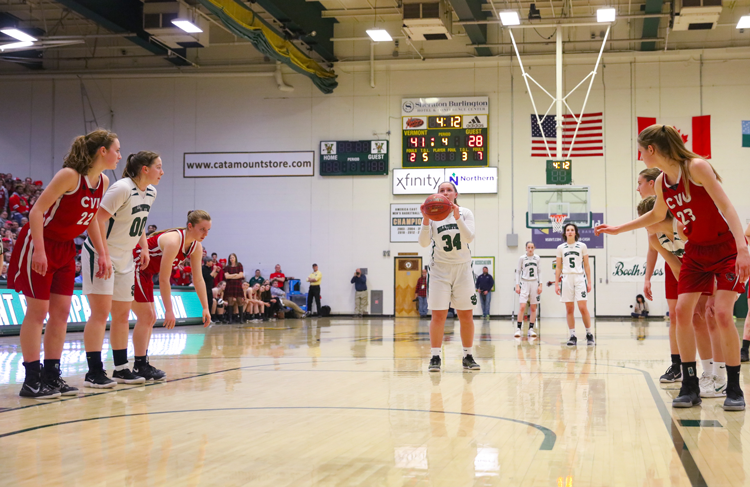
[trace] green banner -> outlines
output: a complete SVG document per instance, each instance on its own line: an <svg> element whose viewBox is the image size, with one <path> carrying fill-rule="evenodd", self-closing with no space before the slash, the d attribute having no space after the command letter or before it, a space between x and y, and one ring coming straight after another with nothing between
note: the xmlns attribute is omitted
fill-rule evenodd
<svg viewBox="0 0 750 487"><path fill-rule="evenodd" d="M25 316L27 306L25 296L9 289L0 289L0 335L14 335L19 333L21 324ZM172 308L176 318L177 325L186 325L201 324L202 308L195 289L191 287L171 287ZM87 296L82 295L81 289L75 289L68 318L68 331L82 331L90 315L91 311ZM155 307L157 318L157 325L163 324L164 318L164 307L159 293L155 291ZM136 315L131 311L129 319L131 327L135 325ZM154 286L157 291L158 286Z"/></svg>

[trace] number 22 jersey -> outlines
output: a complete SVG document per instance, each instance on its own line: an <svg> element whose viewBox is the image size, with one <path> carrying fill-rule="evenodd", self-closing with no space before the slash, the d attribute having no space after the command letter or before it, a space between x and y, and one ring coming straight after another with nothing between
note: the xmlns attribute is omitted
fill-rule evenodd
<svg viewBox="0 0 750 487"><path fill-rule="evenodd" d="M432 243L431 266L437 263L456 264L467 263L471 261L471 253L469 245L474 240L475 225L473 213L467 208L459 207L460 217L458 222L454 217L452 211L446 219L439 221L430 220L429 225L421 227L419 242L422 247L428 247L431 238Z"/></svg>
<svg viewBox="0 0 750 487"><path fill-rule="evenodd" d="M50 208L44 213L44 229L43 234L45 239L63 242L70 241L86 231L98 209L102 198L103 188L103 181L101 175L96 186L92 188L87 176L79 175L78 184L75 189L60 196Z"/></svg>

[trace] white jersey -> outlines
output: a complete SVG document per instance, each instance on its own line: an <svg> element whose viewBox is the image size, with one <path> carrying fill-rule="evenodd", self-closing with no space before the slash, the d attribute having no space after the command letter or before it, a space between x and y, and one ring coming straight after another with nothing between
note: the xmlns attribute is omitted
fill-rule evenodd
<svg viewBox="0 0 750 487"><path fill-rule="evenodd" d="M132 251L136 246L147 224L148 215L157 193L155 188L150 184L145 191L140 191L131 178L126 177L114 183L103 196L100 206L112 215L103 231L113 262L120 256L132 256Z"/></svg>
<svg viewBox="0 0 750 487"><path fill-rule="evenodd" d="M527 281L537 281L541 284L541 258L535 254L530 257L525 253L519 260L516 276L516 284L520 284L520 280Z"/></svg>
<svg viewBox="0 0 750 487"><path fill-rule="evenodd" d="M435 221L431 220L427 226L422 226L419 237L419 242L422 247L427 247L432 242L431 266L436 263L457 264L467 263L471 261L471 255L469 244L473 242L475 234L475 225L473 213L468 208L460 207L460 216L458 221L455 220L452 212L447 218L441 221Z"/></svg>
<svg viewBox="0 0 750 487"><path fill-rule="evenodd" d="M658 239L663 248L670 252L679 258L682 258L685 252L685 241L682 240L677 229L678 222L675 217L673 220L673 238L671 239L662 233L657 234Z"/></svg>
<svg viewBox="0 0 750 487"><path fill-rule="evenodd" d="M587 247L583 242L578 241L572 244L564 243L557 247L557 257L562 259L562 274L584 274L583 257L588 255Z"/></svg>

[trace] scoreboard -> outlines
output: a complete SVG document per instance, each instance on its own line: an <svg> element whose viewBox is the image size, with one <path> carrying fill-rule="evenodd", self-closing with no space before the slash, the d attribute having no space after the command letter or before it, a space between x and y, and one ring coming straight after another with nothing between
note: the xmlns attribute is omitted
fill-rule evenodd
<svg viewBox="0 0 750 487"><path fill-rule="evenodd" d="M402 104L402 168L475 167L488 167L488 97L467 97L465 98L439 98L405 99Z"/></svg>
<svg viewBox="0 0 750 487"><path fill-rule="evenodd" d="M320 145L320 176L355 176L378 175L387 175L389 171L388 146L388 140L368 140L364 141L322 141Z"/></svg>

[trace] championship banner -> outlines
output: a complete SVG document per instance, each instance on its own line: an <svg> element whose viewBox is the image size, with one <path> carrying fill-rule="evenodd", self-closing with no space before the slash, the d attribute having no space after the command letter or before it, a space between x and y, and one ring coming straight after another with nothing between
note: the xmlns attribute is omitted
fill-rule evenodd
<svg viewBox="0 0 750 487"><path fill-rule="evenodd" d="M390 207L390 242L418 242L423 216L420 209L421 204L391 204Z"/></svg>
<svg viewBox="0 0 750 487"><path fill-rule="evenodd" d="M26 312L27 304L25 296L9 289L0 289L0 335L9 334L18 334ZM201 324L202 308L197 294L193 288L182 287L171 289L172 306L177 325ZM87 297L83 295L81 289L75 289L72 297L70 310L67 322L69 331L82 331L91 313L91 309ZM162 324L164 319L164 306L159 293L155 292L155 307L157 318L157 324ZM136 320L135 314L131 311L129 318L130 325L134 325ZM154 290L159 290L157 285Z"/></svg>
<svg viewBox="0 0 750 487"><path fill-rule="evenodd" d="M301 151L299 152L245 152L223 153L184 153L183 168L183 177L187 178L242 177L278 177L301 176L314 176L314 151Z"/></svg>
<svg viewBox="0 0 750 487"><path fill-rule="evenodd" d="M613 282L638 282L643 283L645 279L646 269L646 257L610 257L610 280ZM665 263L660 255L657 260L651 281L654 282L663 282L665 279Z"/></svg>
<svg viewBox="0 0 750 487"><path fill-rule="evenodd" d="M487 256L483 257L472 257L471 260L472 269L475 279L483 273L483 267L488 267L488 271L491 276L495 279L495 257ZM495 293L495 287L494 285L491 291Z"/></svg>

